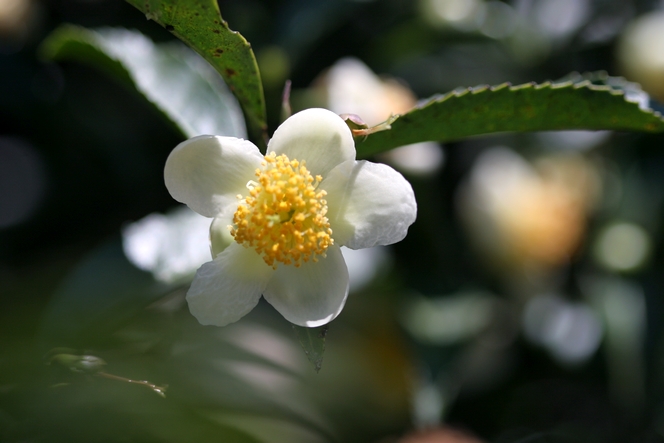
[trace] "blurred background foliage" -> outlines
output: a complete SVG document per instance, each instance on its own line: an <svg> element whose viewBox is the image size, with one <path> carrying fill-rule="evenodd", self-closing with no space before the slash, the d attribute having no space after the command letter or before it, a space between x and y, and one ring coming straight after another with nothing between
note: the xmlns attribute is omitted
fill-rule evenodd
<svg viewBox="0 0 664 443"><path fill-rule="evenodd" d="M502 134L440 145L431 143L400 148L376 157L402 171L415 187L420 213L407 238L395 246L346 255L354 281L345 311L329 326L323 369L316 375L289 325L265 303L241 321L225 328L203 327L189 314L183 297L197 263L207 260L205 223L169 198L161 175L167 154L185 136L139 86L123 81L99 63L47 62L40 58L42 41L64 22L89 28L132 28L160 44L172 45L172 35L120 0L1 0L0 17L0 441L52 441L425 442L664 442L664 297L662 222L664 175L663 136L608 131ZM664 97L664 4L645 0L225 0L218 2L223 17L253 45L267 98L269 131L281 121L283 83L292 79L292 107L325 106L339 113L356 113L371 125L412 107L421 99L462 86L554 80L572 73L603 70L642 83L655 109ZM232 116L243 119L228 93L208 69L177 44L168 48L227 102ZM226 121L202 120L217 110L202 97L199 123L224 128Z"/></svg>

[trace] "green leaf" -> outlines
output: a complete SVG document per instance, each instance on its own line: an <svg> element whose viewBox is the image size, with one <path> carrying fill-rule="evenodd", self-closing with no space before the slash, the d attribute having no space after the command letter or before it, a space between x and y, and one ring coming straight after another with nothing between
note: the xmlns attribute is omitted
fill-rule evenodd
<svg viewBox="0 0 664 443"><path fill-rule="evenodd" d="M358 156L366 156L409 144L426 141L452 141L475 135L512 131L518 132L579 129L596 130L621 130L655 132L664 132L664 121L661 114L647 107L648 96L633 84L609 77L600 76L593 81L587 78L569 80L561 82L529 83L513 87L507 83L492 87L484 86L456 90L433 98L393 120L390 129L357 137Z"/></svg>
<svg viewBox="0 0 664 443"><path fill-rule="evenodd" d="M313 328L304 327L293 325L293 329L308 359L314 366L314 371L319 372L322 366L323 356L325 349L325 340L328 330L328 324L321 327Z"/></svg>
<svg viewBox="0 0 664 443"><path fill-rule="evenodd" d="M143 310L146 306L173 290L171 286L155 281L151 274L138 269L125 257L120 239L116 238L101 245L86 256L57 289L52 296L44 312L41 324L40 340L50 346L56 346L62 343L72 344L84 348L90 345L86 340L102 337L111 332Z"/></svg>
<svg viewBox="0 0 664 443"><path fill-rule="evenodd" d="M242 35L229 29L228 24L222 19L216 0L126 0L131 4L144 13L148 19L154 20L192 48L213 66L222 76L241 104L247 117L252 135L260 143L264 142L266 134L266 120L265 101L259 72L255 57L250 45Z"/></svg>
<svg viewBox="0 0 664 443"><path fill-rule="evenodd" d="M106 28L95 31L71 25L64 25L54 31L42 44L41 51L43 57L52 60L75 60L98 68L141 94L177 126L186 138L204 134L226 135L246 138L246 129L242 112L237 102L224 83L205 61L178 42L156 45L149 39L138 32L121 29Z"/></svg>

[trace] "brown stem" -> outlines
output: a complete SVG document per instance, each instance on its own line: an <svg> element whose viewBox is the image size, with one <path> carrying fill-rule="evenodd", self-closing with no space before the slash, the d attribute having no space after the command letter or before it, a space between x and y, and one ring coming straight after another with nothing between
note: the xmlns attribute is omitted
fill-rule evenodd
<svg viewBox="0 0 664 443"><path fill-rule="evenodd" d="M166 387L161 387L147 381L141 380L134 380L111 374L99 371L95 374L98 376L113 380L121 381L145 386L149 388L159 395L165 398L165 393Z"/></svg>

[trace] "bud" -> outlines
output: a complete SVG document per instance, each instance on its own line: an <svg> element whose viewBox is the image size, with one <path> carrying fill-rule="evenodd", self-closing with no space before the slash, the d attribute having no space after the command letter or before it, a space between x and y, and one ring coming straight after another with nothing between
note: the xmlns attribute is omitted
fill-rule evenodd
<svg viewBox="0 0 664 443"><path fill-rule="evenodd" d="M104 360L98 357L90 355L77 355L64 353L60 353L52 356L47 364L55 363L72 371L81 373L94 374L98 373L106 363Z"/></svg>

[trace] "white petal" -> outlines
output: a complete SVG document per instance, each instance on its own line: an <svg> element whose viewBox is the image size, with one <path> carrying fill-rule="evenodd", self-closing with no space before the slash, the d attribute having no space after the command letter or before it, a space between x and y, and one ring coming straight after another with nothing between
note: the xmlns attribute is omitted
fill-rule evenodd
<svg viewBox="0 0 664 443"><path fill-rule="evenodd" d="M247 194L246 183L254 177L255 170L259 167L263 158L255 145L248 141L231 137L203 135L188 140L178 145L167 158L164 174L166 186L172 197L176 200L184 203L199 214L209 217L213 217L219 214L229 205L237 203L236 194Z"/></svg>
<svg viewBox="0 0 664 443"><path fill-rule="evenodd" d="M234 242L234 239L229 228L232 223L233 217L233 213L225 213L217 217L214 218L209 228L209 236L210 250L213 258L218 255Z"/></svg>
<svg viewBox="0 0 664 443"><path fill-rule="evenodd" d="M329 171L342 162L355 159L355 146L351 131L343 120L336 113L323 109L316 108L305 110L293 115L278 127L268 145L268 153L285 154L291 159L306 160L306 166L313 176L320 175L324 177Z"/></svg>
<svg viewBox="0 0 664 443"><path fill-rule="evenodd" d="M345 303L349 289L349 282L348 271L339 247L334 245L327 249L327 257L319 258L319 262L308 262L299 267L279 265L267 287L264 292L265 299L290 322L302 326L314 327L323 325L334 319L341 311Z"/></svg>
<svg viewBox="0 0 664 443"><path fill-rule="evenodd" d="M355 249L391 244L400 241L406 236L408 228L416 219L417 207L413 190L408 181L399 173L387 165L373 163L366 161L345 163L332 170L319 186L327 191L328 215L336 244Z"/></svg>
<svg viewBox="0 0 664 443"><path fill-rule="evenodd" d="M274 272L253 249L249 249L236 243L232 243L212 261L205 264L198 270L186 297L191 312L201 324L223 326L236 321L248 313L256 306L267 283Z"/></svg>

